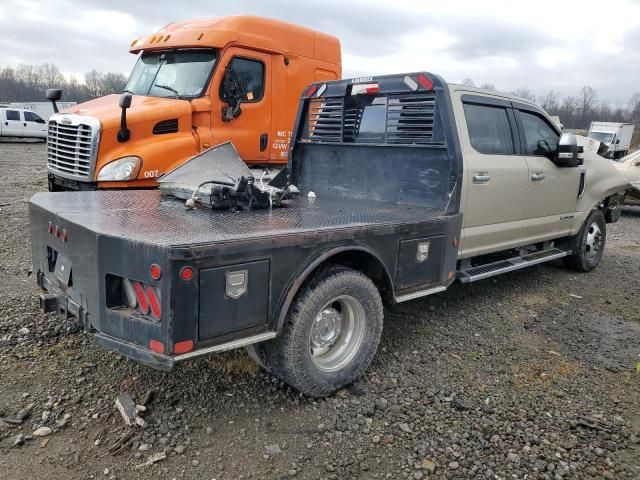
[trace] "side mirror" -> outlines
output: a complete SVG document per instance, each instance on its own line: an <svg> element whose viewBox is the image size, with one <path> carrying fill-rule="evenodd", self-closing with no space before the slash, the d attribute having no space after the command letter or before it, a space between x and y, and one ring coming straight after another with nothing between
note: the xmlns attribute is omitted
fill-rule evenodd
<svg viewBox="0 0 640 480"><path fill-rule="evenodd" d="M121 124L120 129L117 134L117 138L118 142L125 142L129 140L131 135L129 130L127 126L126 111L131 105L132 101L132 97L131 93L125 92L120 95L119 101L119 105L121 109Z"/></svg>
<svg viewBox="0 0 640 480"><path fill-rule="evenodd" d="M62 90L60 89L48 89L46 92L46 99L50 101L51 101L53 107L54 113L58 113L60 111L59 110L56 103L58 101L62 98Z"/></svg>
<svg viewBox="0 0 640 480"><path fill-rule="evenodd" d="M621 142L620 141L618 138L615 142L616 146L617 145Z"/></svg>
<svg viewBox="0 0 640 480"><path fill-rule="evenodd" d="M125 109L130 108L132 101L132 96L130 93L126 92L122 93L119 99L119 104L120 108Z"/></svg>
<svg viewBox="0 0 640 480"><path fill-rule="evenodd" d="M555 157L555 162L558 167L575 167L583 164L583 160L579 154L581 149L578 145L576 135L568 133L563 133L559 141Z"/></svg>
<svg viewBox="0 0 640 480"><path fill-rule="evenodd" d="M225 72L221 88L221 98L229 105L222 108L222 119L224 122L228 122L239 116L242 112L240 104L243 97L244 88L242 86L237 74L229 64Z"/></svg>

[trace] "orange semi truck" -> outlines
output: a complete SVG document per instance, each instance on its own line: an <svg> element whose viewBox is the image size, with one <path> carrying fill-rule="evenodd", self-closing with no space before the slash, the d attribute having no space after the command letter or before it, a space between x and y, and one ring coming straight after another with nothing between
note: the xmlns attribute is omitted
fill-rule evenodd
<svg viewBox="0 0 640 480"><path fill-rule="evenodd" d="M256 167L275 167L286 163L289 142L301 92L310 82L341 79L341 53L339 40L334 36L280 21L252 16L230 16L169 24L155 34L135 39L130 46L130 53L140 54L122 95L110 95L75 106L53 115L49 121L47 150L49 191L155 187L157 177L213 145L231 140L245 162ZM49 90L46 95L54 104L61 96L60 90Z"/></svg>

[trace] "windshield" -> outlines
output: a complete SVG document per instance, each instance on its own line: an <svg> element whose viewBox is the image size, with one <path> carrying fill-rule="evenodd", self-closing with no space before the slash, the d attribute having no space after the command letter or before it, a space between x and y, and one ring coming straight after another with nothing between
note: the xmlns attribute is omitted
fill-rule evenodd
<svg viewBox="0 0 640 480"><path fill-rule="evenodd" d="M143 53L139 58L131 74L125 90L138 95L163 97L188 98L198 97L202 95L207 86L217 55L215 50L200 50L181 50Z"/></svg>
<svg viewBox="0 0 640 480"><path fill-rule="evenodd" d="M613 134L611 133L597 132L591 132L588 134L588 138L589 137L604 143L611 143L613 138Z"/></svg>

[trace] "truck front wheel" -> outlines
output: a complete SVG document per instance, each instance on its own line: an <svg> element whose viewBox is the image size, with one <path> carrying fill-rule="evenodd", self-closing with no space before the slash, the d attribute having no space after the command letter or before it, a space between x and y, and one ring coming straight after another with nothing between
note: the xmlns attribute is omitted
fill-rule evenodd
<svg viewBox="0 0 640 480"><path fill-rule="evenodd" d="M381 297L374 283L365 275L357 271L340 266L334 266L323 270L310 281L297 296L288 314L280 336L273 340L262 344L268 364L274 374L304 394L315 397L323 397L352 382L362 375L371 362L379 344L383 326L383 309Z"/></svg>
<svg viewBox="0 0 640 480"><path fill-rule="evenodd" d="M584 225L579 234L575 244L575 252L571 255L565 258L565 263L568 267L578 271L587 272L596 268L601 260L604 251L606 240L606 222L603 213L599 210L593 210L587 218Z"/></svg>

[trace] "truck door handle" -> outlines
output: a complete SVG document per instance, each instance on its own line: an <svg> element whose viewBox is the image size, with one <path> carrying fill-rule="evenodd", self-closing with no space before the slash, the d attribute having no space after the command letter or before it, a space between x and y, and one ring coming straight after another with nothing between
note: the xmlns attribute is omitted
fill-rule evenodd
<svg viewBox="0 0 640 480"><path fill-rule="evenodd" d="M536 172L538 173L533 173L531 177L532 182L541 182L545 179L545 175L541 172Z"/></svg>
<svg viewBox="0 0 640 480"><path fill-rule="evenodd" d="M260 137L260 151L262 152L266 150L268 143L268 135L267 133L263 133Z"/></svg>
<svg viewBox="0 0 640 480"><path fill-rule="evenodd" d="M477 173L473 175L472 180L473 178L473 183L480 184L485 184L489 182L491 177L488 174L484 173Z"/></svg>

